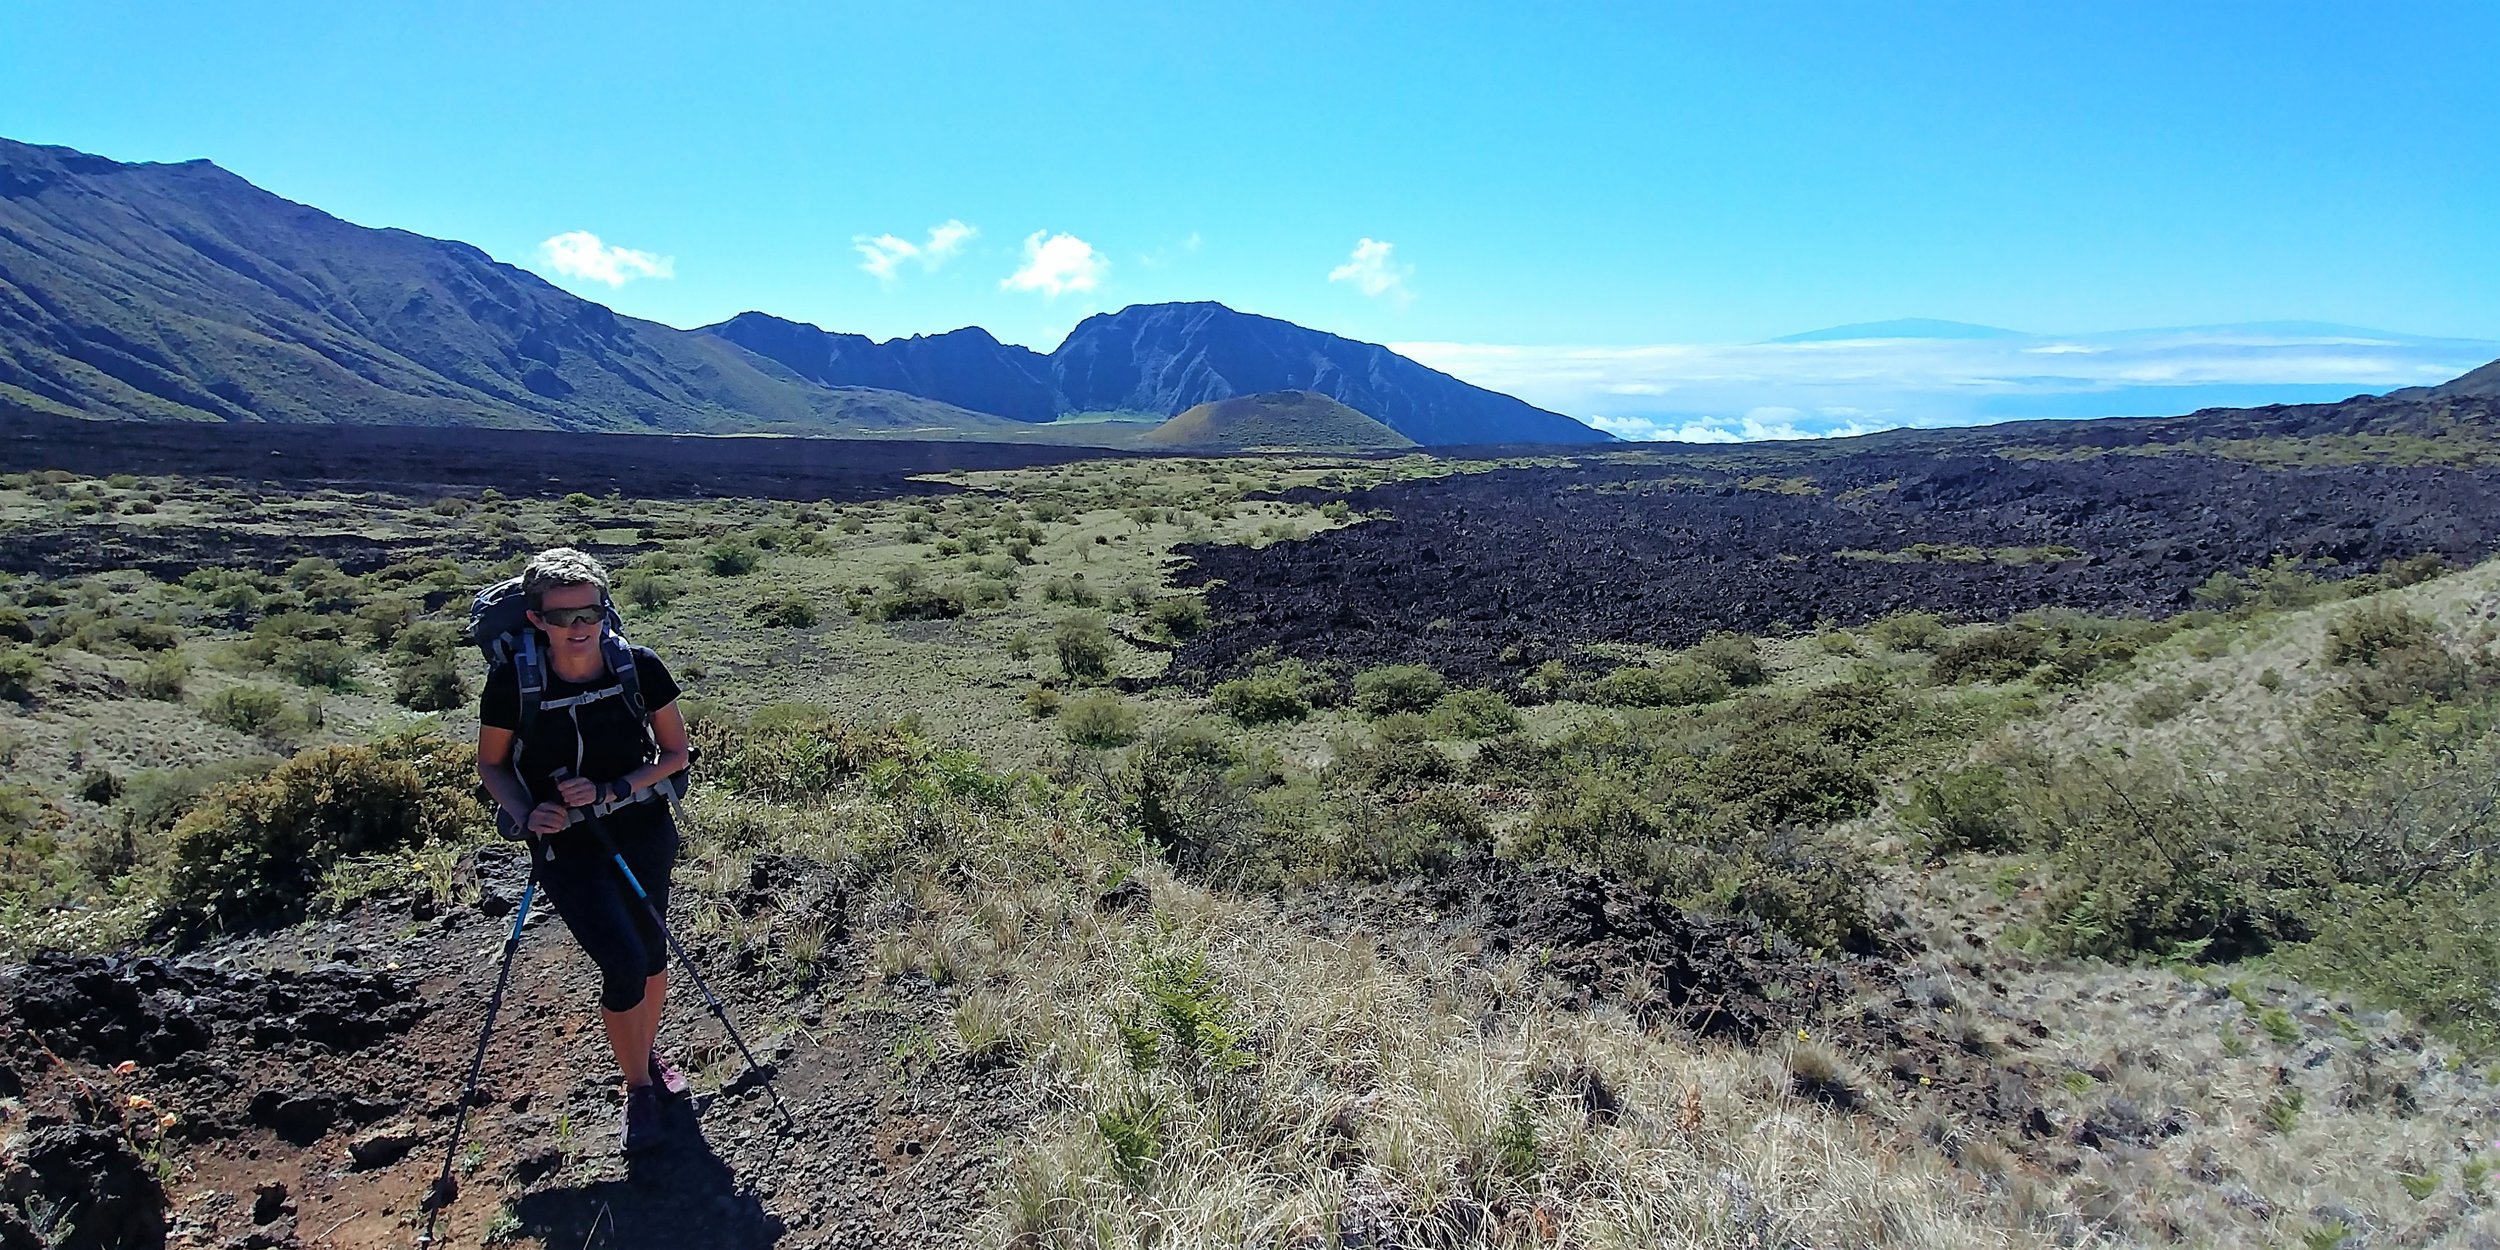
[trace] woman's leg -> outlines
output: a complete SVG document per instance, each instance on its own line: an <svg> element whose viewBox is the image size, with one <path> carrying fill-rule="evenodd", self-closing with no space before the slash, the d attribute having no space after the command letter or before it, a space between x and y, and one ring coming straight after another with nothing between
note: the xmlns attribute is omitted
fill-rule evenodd
<svg viewBox="0 0 2500 1250"><path fill-rule="evenodd" d="M670 900L673 869L680 842L673 820L665 808L654 808L651 819L622 840L619 846L635 876L649 896L650 908L635 898L634 929L646 958L641 999L628 1019L615 1022L610 1029L610 1042L620 1066L633 1084L647 1084L665 999L669 953L667 938L651 917L654 910L664 917Z"/></svg>
<svg viewBox="0 0 2500 1250"><path fill-rule="evenodd" d="M629 1087L650 1084L650 1055L654 1047L665 989L666 975L664 971L646 978L642 1001L627 1011L603 1011L602 1020L614 1057Z"/></svg>
<svg viewBox="0 0 2500 1250"><path fill-rule="evenodd" d="M644 1020L657 1021L657 1004L647 1001L655 939L646 946L650 920L611 860L595 852L561 853L541 869L541 881L551 903L583 949L600 969L602 1022L627 1085L649 1084L649 1034ZM632 1048L638 1036L641 1048Z"/></svg>

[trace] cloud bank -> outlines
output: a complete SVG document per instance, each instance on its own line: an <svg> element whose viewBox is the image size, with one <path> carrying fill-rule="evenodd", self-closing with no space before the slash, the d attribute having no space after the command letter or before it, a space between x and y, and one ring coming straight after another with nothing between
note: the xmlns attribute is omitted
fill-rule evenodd
<svg viewBox="0 0 2500 1250"><path fill-rule="evenodd" d="M595 234L582 229L551 236L539 245L542 262L556 274L619 287L638 278L673 278L673 258L606 244Z"/></svg>
<svg viewBox="0 0 2500 1250"><path fill-rule="evenodd" d="M1412 295L1405 282L1414 272L1411 265L1402 265L1394 261L1394 244L1365 237L1360 239L1347 260L1330 271L1327 281L1349 283L1367 297L1384 298L1401 309L1411 302Z"/></svg>
<svg viewBox="0 0 2500 1250"><path fill-rule="evenodd" d="M1052 299L1067 292L1095 290L1110 262L1085 241L1069 234L1035 231L1024 240L1024 264L999 284L1003 290L1039 291Z"/></svg>
<svg viewBox="0 0 2500 1250"><path fill-rule="evenodd" d="M960 252L968 241L978 236L978 229L954 218L928 230L925 242L917 244L895 235L854 236L852 243L863 259L860 268L889 287L897 280L899 268L906 262L916 261L924 271L934 271Z"/></svg>
<svg viewBox="0 0 2500 1250"><path fill-rule="evenodd" d="M1514 394L1626 438L1716 442L1846 435L1890 428L1955 426L2016 419L2172 415L2207 407L2321 401L2446 380L2500 356L2500 342L2422 337L2338 327L2259 325L2058 336L2018 335L1975 339L1869 338L1742 344L1667 344L1632 346L1520 346L1426 342L1394 344L1394 350L1468 381Z"/></svg>

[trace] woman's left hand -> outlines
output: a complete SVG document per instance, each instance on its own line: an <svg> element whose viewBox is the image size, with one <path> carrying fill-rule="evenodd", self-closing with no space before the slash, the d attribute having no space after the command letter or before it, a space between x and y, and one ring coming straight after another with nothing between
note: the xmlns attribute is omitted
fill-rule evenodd
<svg viewBox="0 0 2500 1250"><path fill-rule="evenodd" d="M577 808L591 806L599 797L597 785L586 778L566 777L557 783L557 796L565 806Z"/></svg>

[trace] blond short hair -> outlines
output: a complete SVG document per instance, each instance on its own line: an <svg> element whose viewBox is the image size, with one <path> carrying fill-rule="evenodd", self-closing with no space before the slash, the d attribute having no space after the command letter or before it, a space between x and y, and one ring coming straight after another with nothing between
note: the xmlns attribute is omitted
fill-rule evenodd
<svg viewBox="0 0 2500 1250"><path fill-rule="evenodd" d="M586 584L598 586L603 596L607 593L609 573L597 559L582 551L567 546L543 550L530 560L521 573L523 588L533 609L542 606L544 592L551 589Z"/></svg>

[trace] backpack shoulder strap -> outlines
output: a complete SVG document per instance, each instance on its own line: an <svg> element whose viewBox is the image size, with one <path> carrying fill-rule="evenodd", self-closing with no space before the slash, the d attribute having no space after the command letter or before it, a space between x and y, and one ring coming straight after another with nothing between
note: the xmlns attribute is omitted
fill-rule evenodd
<svg viewBox="0 0 2500 1250"><path fill-rule="evenodd" d="M627 708L637 722L644 724L648 733L649 713L641 688L632 647L615 629L602 630L601 643L609 669L617 676Z"/></svg>
<svg viewBox="0 0 2500 1250"><path fill-rule="evenodd" d="M513 660L518 693L520 734L526 737L541 708L547 683L546 660L536 630L526 628L520 631L518 648Z"/></svg>

